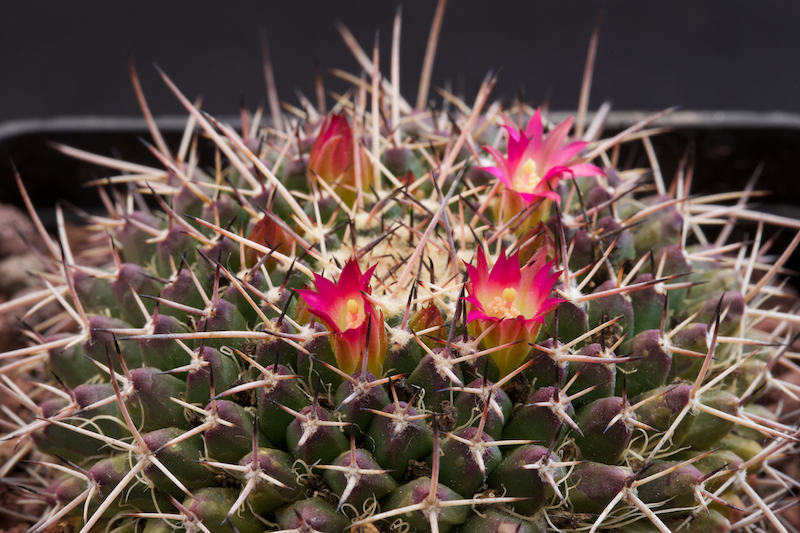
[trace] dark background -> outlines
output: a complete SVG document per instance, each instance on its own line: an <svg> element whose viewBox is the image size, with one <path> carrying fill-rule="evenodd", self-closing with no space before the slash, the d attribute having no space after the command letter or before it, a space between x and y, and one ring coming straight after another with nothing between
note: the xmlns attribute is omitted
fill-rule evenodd
<svg viewBox="0 0 800 533"><path fill-rule="evenodd" d="M127 73L124 48L130 44L154 115L183 112L150 65L157 62L190 98L203 93L205 109L214 114L235 114L242 94L253 108L266 95L260 61L259 29L269 34L280 98L295 104L295 86L313 99L313 73L315 57L325 69L335 67L358 73L359 67L339 37L332 22L338 18L349 27L364 48L370 51L375 30L380 28L382 69L387 73L395 2L370 0L350 1L140 1L127 3L99 1L62 2L53 0L22 2L3 1L0 22L0 120L65 115L139 115ZM495 96L513 97L522 83L527 100L537 103L552 90L552 109L575 109L590 33L601 6L605 4L591 106L612 98L615 109L658 109L679 104L685 109L800 110L797 52L800 48L800 3L781 1L682 0L662 1L610 0L604 3L585 0L497 1L451 0L448 5L435 64L432 88L452 79L454 89L461 83L468 97L474 96L477 83L490 68L503 67ZM432 0L404 0L400 89L411 103L415 102L421 63L436 2ZM326 87L341 90L346 85L326 75Z"/></svg>

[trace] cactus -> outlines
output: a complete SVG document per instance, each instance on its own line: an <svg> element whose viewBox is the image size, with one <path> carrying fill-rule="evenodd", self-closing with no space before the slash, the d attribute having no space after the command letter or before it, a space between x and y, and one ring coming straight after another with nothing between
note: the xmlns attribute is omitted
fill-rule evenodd
<svg viewBox="0 0 800 533"><path fill-rule="evenodd" d="M487 102L495 79L487 75L472 106L444 90L446 114L413 109L398 93L398 78L382 79L376 54L364 80L328 114L324 98L263 125L244 109L241 132L197 109L162 72L163 79L191 115L181 145L169 147L151 121L157 167L129 164L61 146L62 152L127 173L105 181L124 184L112 195L100 188L109 210L106 216L85 215L97 232L91 265L64 236L41 233L52 255L42 275L46 290L0 306L4 311L56 300L64 311L58 320L26 326L31 346L0 354L3 389L32 412L27 419L6 412L4 440L19 442L20 450L0 471L7 475L24 456L42 487L27 486L45 510L32 530L115 531L362 532L729 531L764 522L786 532L780 514L793 482L763 483L764 477L786 478L768 463L793 454L798 432L758 402L767 389L796 399L797 387L772 374L787 350L796 317L778 306L790 298L777 277L800 235L772 266L764 264L764 218L753 243L727 242L732 216L753 217L744 207L721 207L711 202L748 198L748 191L704 199L690 196L691 167L685 165L667 188L659 171L613 168L618 146L639 140L659 114L608 140L584 135L585 111L554 126L541 109ZM38 365L53 375L28 394L10 380ZM206 137L216 150L216 166L197 163Z"/></svg>

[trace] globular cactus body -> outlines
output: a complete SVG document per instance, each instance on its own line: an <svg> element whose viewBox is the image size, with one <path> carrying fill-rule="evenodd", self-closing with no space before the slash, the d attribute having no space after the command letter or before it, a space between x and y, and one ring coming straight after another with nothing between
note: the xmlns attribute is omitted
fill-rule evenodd
<svg viewBox="0 0 800 533"><path fill-rule="evenodd" d="M608 155L631 136L611 140L582 139L584 115L551 126L539 109L484 105L494 80L486 79L472 109L461 101L456 116L412 110L400 96L382 93L376 70L370 111L364 94L327 116L323 104L296 117L273 117L273 126L259 127L245 110L242 134L195 109L164 74L165 80L221 154L218 168L197 166L196 142L173 154L154 129L154 153L166 169L134 170L129 195L151 194L164 211L130 210L137 202L111 202L109 215L89 220L109 233L104 266L85 266L66 240L56 247L51 269L64 277L53 293L70 320L47 324L32 347L0 355L4 361L37 356L59 380L25 402L37 415L5 436L35 443L47 509L35 530L70 524L83 533L107 530L155 533L179 526L189 531L287 531L318 532L414 530L422 532L672 531L722 532L765 519L783 528L771 508L782 493L765 494L757 479L770 458L792 453L797 431L758 403L764 388L790 390L770 372L783 353L794 316L766 307L767 297L783 294L774 279L780 268L763 267L757 282L751 273L761 259L758 243L745 257L746 244L710 243L700 224L726 216L693 202L684 170L668 192L658 172L654 187L643 187L646 172L610 168ZM772 329L754 329L760 316L777 320ZM96 161L92 155L69 148L70 154Z"/></svg>

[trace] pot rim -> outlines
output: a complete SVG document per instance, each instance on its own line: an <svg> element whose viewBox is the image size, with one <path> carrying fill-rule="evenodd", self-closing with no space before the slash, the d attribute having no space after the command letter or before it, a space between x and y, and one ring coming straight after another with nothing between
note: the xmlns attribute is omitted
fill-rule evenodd
<svg viewBox="0 0 800 533"><path fill-rule="evenodd" d="M780 111L758 112L750 111L702 110L679 110L671 113L654 122L651 126L676 127L683 129L795 129L800 130L800 114ZM0 141L18 136L35 133L62 132L138 132L147 131L147 123L143 117L111 116L61 116L46 118L32 118L12 120L0 123ZM606 120L605 128L622 129L630 126L656 113L646 111L634 110L628 111L610 111ZM162 115L154 118L161 132L182 131L185 127L189 115ZM553 111L548 114L549 118L555 122L560 122L575 113L570 111ZM222 115L218 119L236 128L240 126L240 117L231 115ZM589 112L587 118L588 123L595 116L595 112Z"/></svg>

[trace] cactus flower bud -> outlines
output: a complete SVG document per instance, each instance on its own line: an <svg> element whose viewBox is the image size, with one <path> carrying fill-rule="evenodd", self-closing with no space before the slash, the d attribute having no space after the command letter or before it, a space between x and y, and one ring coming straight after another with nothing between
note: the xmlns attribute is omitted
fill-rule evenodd
<svg viewBox="0 0 800 533"><path fill-rule="evenodd" d="M272 217L266 215L255 224L249 239L254 242L272 248L280 253L287 254L291 246L291 238L278 224ZM251 248L247 248L246 252L246 261L248 266L252 267L264 255ZM268 269L272 269L277 262L273 259L269 259L267 265Z"/></svg>
<svg viewBox="0 0 800 533"><path fill-rule="evenodd" d="M314 172L329 184L337 183L336 192L345 202L352 205L355 199L356 179L355 157L358 152L362 189L367 190L372 181L372 166L369 162L364 151L354 142L353 133L344 114L334 114L327 118L323 124L319 133L311 148L308 165L308 175L310 179L314 179Z"/></svg>

